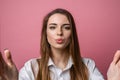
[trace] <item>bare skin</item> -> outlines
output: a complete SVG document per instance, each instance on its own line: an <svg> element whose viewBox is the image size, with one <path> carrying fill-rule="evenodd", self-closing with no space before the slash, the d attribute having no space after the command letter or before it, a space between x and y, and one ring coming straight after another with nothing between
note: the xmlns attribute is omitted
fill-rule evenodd
<svg viewBox="0 0 120 80"><path fill-rule="evenodd" d="M0 53L0 80L18 80L18 71L13 61L12 62L12 57L9 50L5 50L4 52L6 60L6 62L3 58L1 52Z"/></svg>
<svg viewBox="0 0 120 80"><path fill-rule="evenodd" d="M50 45L52 53L52 58L56 66L63 70L66 66L67 64L68 59L67 55L68 57L68 52L66 48L66 45L67 47L70 42L71 30L72 25L71 27L70 24L70 23L66 16L62 14L57 14L57 13L53 15L49 18L47 26L47 32L46 30L47 35L47 39Z"/></svg>
<svg viewBox="0 0 120 80"><path fill-rule="evenodd" d="M13 61L12 60L11 54L9 50L5 50L4 52L6 60L6 62L3 58L1 52L0 53L0 80L18 80L18 71ZM113 60L110 65L107 73L107 77L108 79L106 80L120 80L120 50L118 50L115 54Z"/></svg>
<svg viewBox="0 0 120 80"><path fill-rule="evenodd" d="M113 60L110 65L108 70L107 75L108 80L120 80L120 50L118 50L114 56Z"/></svg>

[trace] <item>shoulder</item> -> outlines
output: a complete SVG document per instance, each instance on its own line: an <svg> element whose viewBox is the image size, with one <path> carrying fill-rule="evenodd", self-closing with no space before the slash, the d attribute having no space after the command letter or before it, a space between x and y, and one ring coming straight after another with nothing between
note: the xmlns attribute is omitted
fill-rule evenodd
<svg viewBox="0 0 120 80"><path fill-rule="evenodd" d="M24 69L29 71L29 70L38 68L39 64L38 63L39 58L34 58L32 59L31 59L24 63L23 67L20 69L23 70Z"/></svg>
<svg viewBox="0 0 120 80"><path fill-rule="evenodd" d="M89 71L94 70L95 66L96 68L95 61L93 59L89 58L82 58L83 61L86 66L87 66L88 70L91 70Z"/></svg>
<svg viewBox="0 0 120 80"><path fill-rule="evenodd" d="M31 65L38 65L38 62L39 58L34 58L32 59L31 59L26 62L25 62L24 66Z"/></svg>
<svg viewBox="0 0 120 80"><path fill-rule="evenodd" d="M30 70L35 71L33 72L37 72L39 69L39 62L37 62L41 59L39 58L35 58L31 59L26 62L25 63L23 67L24 68L29 71Z"/></svg>
<svg viewBox="0 0 120 80"><path fill-rule="evenodd" d="M95 65L95 61L93 59L89 58L82 58L83 61L86 66L93 65Z"/></svg>
<svg viewBox="0 0 120 80"><path fill-rule="evenodd" d="M34 79L37 75L39 68L38 60L40 60L40 58L35 58L31 59L26 62L25 62L24 66L20 69L19 74L19 76L20 80L25 79L30 79L34 80ZM23 74L24 74L24 75L23 76Z"/></svg>
<svg viewBox="0 0 120 80"><path fill-rule="evenodd" d="M82 59L84 63L88 69L89 73L90 77L89 75L90 80L99 80L97 79L101 80L104 80L104 78L100 71L98 69L95 64L95 61L93 59L89 58L82 58Z"/></svg>

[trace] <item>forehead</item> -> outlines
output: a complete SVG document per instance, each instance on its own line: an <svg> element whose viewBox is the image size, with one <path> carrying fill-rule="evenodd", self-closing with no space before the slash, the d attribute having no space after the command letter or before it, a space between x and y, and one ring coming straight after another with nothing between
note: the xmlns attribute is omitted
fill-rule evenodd
<svg viewBox="0 0 120 80"><path fill-rule="evenodd" d="M58 13L54 14L49 17L48 23L54 22L55 23L69 23L69 21L66 15Z"/></svg>

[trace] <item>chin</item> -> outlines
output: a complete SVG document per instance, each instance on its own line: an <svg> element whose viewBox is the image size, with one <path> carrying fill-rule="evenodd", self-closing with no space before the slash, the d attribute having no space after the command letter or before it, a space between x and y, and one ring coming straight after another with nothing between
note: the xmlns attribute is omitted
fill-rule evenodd
<svg viewBox="0 0 120 80"><path fill-rule="evenodd" d="M67 47L63 45L59 45L54 48L61 49L65 49Z"/></svg>

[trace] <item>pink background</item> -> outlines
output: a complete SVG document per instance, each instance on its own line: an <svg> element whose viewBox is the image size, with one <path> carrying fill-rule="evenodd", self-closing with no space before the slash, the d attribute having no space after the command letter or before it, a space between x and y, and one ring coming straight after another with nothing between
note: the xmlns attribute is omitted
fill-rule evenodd
<svg viewBox="0 0 120 80"><path fill-rule="evenodd" d="M73 15L74 16L77 27L78 34L81 50L82 56L91 58L96 61L96 65L104 76L106 79L106 73L109 65L112 60L113 56L116 51L116 50L120 49L120 0L0 0L0 51L1 49L2 53L4 48L8 48L11 52L13 56L13 58L19 70L22 67L26 61L30 59L35 57L39 57L39 50L41 25L43 17L50 11L53 9L58 8L64 8L69 10Z"/></svg>

